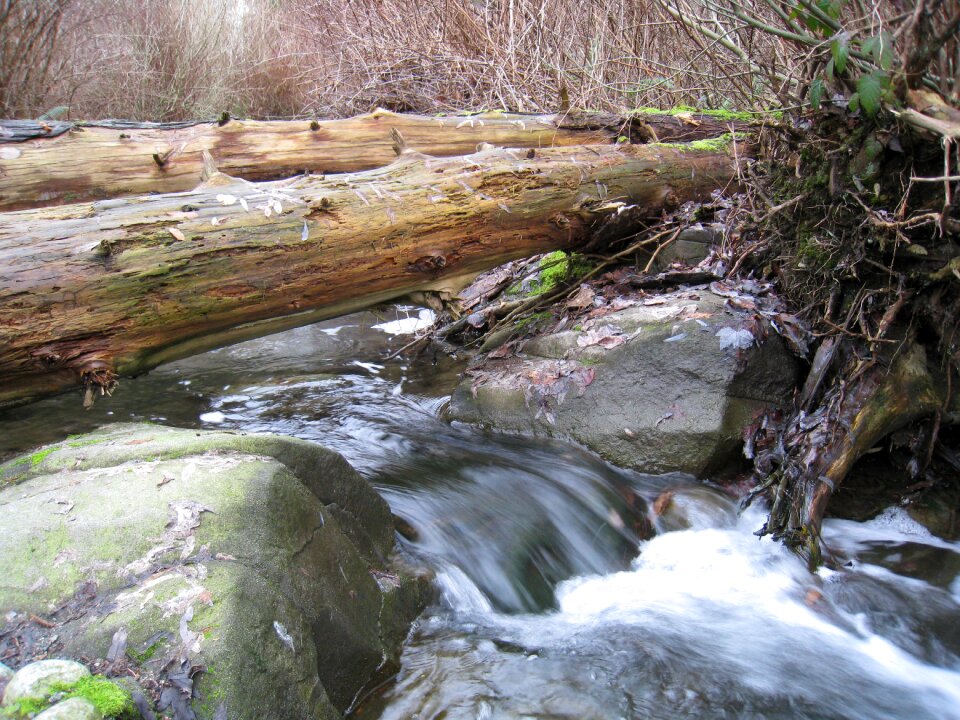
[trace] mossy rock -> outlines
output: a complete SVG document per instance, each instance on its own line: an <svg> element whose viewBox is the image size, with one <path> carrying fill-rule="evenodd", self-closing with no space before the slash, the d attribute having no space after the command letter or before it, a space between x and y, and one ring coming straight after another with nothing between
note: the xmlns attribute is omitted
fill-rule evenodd
<svg viewBox="0 0 960 720"><path fill-rule="evenodd" d="M202 699L193 705L200 718L212 718L223 705L231 718L338 718L365 687L395 670L401 642L411 622L431 597L429 579L399 566L391 559L394 535L387 503L337 454L314 444L278 436L184 430L144 424L114 426L43 449L39 462L17 458L0 467L9 484L0 491L1 511L18 520L0 539L0 612L22 618L33 614L60 620L56 610L66 602L81 613L57 629L65 655L104 658L119 630L127 634L127 658L161 679L171 660L182 657L207 669L197 677ZM84 587L85 603L73 600Z"/></svg>

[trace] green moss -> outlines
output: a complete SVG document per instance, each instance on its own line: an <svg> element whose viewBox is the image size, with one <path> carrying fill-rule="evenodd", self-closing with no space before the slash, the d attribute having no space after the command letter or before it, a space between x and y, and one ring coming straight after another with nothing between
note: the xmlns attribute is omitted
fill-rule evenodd
<svg viewBox="0 0 960 720"><path fill-rule="evenodd" d="M568 254L564 251L556 251L542 257L538 263L539 273L530 282L525 296L531 297L543 294L553 289L569 278L587 272L591 266L580 256L576 254ZM508 293L518 295L523 293L523 288L519 282L509 288Z"/></svg>
<svg viewBox="0 0 960 720"><path fill-rule="evenodd" d="M44 459L57 449L56 447L49 447L38 451L29 456L31 467L35 467L41 463Z"/></svg>
<svg viewBox="0 0 960 720"><path fill-rule="evenodd" d="M17 720L30 717L44 710L48 705L47 699L39 698L23 698L0 708L0 718L4 719Z"/></svg>
<svg viewBox="0 0 960 720"><path fill-rule="evenodd" d="M55 686L56 691L65 693L67 698L76 697L84 698L93 704L105 718L121 718L130 716L134 713L135 709L130 693L111 681L101 676L87 676L72 684Z"/></svg>
<svg viewBox="0 0 960 720"><path fill-rule="evenodd" d="M741 140L745 137L740 133L726 133L717 137L683 143L661 143L651 144L651 146L669 148L684 151L724 152L728 150L734 139Z"/></svg>
<svg viewBox="0 0 960 720"><path fill-rule="evenodd" d="M679 105L672 108L665 110L655 108L645 107L637 108L632 111L633 114L666 115L676 116L682 114L697 114L712 117L723 120L734 120L749 121L757 119L758 116L769 115L774 115L777 113L756 113L741 111L736 111L725 109L699 109L694 107L682 105Z"/></svg>
<svg viewBox="0 0 960 720"><path fill-rule="evenodd" d="M71 441L71 438L76 438L82 436L75 435L68 438L67 446L71 448L80 448L95 445L104 442L106 438L90 438L83 440L75 440Z"/></svg>
<svg viewBox="0 0 960 720"><path fill-rule="evenodd" d="M542 321L552 317L552 314L548 311L542 311L521 319L516 322L514 327L518 330L524 330L532 327Z"/></svg>
<svg viewBox="0 0 960 720"><path fill-rule="evenodd" d="M161 639L154 642L142 652L140 652L128 647L127 654L139 664L141 665L147 662L153 658L159 649L163 647L165 643L164 639Z"/></svg>

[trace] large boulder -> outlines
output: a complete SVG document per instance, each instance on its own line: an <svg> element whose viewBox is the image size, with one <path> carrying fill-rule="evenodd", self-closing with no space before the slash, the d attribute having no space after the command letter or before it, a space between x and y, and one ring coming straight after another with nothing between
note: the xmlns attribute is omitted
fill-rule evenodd
<svg viewBox="0 0 960 720"><path fill-rule="evenodd" d="M797 381L798 363L768 322L756 313L736 311L722 295L704 289L680 291L640 300L626 308L588 320L569 329L528 340L520 354L499 358L496 349L470 371L453 395L447 414L450 419L486 425L498 429L563 437L581 443L615 464L650 472L683 471L701 476L724 469L740 453L743 429L759 411L789 399Z"/></svg>
<svg viewBox="0 0 960 720"><path fill-rule="evenodd" d="M110 426L0 465L0 510L6 518L0 540L0 615L7 622L0 640L15 638L25 661L33 654L106 659L138 665L138 674L158 680L162 704L175 708L191 702L199 718L339 718L361 692L396 670L400 646L412 621L430 598L430 579L404 568L393 558L394 532L388 505L338 454L310 443L278 436L186 430L145 424Z"/></svg>

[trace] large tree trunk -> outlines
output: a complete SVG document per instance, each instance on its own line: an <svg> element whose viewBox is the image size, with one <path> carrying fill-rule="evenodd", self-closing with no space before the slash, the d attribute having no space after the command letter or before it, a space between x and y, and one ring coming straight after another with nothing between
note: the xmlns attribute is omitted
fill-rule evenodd
<svg viewBox="0 0 960 720"><path fill-rule="evenodd" d="M508 260L558 248L572 248L586 239L592 223L628 203L639 207L630 217L657 217L663 208L705 196L732 181L737 165L731 154L656 144L551 149L546 151L493 149L458 158L436 159L407 151L390 166L354 175L254 184L218 174L193 192L115 200L0 214L0 407L27 401L83 384L89 388L110 387L116 375L135 375L169 360L355 310L415 291L440 289Z"/></svg>
<svg viewBox="0 0 960 720"><path fill-rule="evenodd" d="M211 153L223 173L254 181L286 178L305 172L318 174L366 171L393 161L396 129L410 147L435 156L455 156L474 152L481 141L505 147L544 147L612 143L625 136L632 142L683 141L713 137L725 133L732 123L710 115L670 115L644 114L626 117L597 113L569 113L561 115L523 115L503 113L437 117L398 114L381 110L344 120L263 122L231 120L221 123L140 124L116 121L83 125L64 123L0 122L0 160L0 211L140 194L186 191L200 182L203 150Z"/></svg>

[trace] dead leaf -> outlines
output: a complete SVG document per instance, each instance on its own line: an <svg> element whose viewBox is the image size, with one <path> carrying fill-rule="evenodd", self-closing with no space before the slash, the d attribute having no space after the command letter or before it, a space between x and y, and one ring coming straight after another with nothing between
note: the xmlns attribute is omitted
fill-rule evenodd
<svg viewBox="0 0 960 720"><path fill-rule="evenodd" d="M168 232L177 240L182 242L186 240L185 236L183 232L176 228L168 228Z"/></svg>
<svg viewBox="0 0 960 720"><path fill-rule="evenodd" d="M590 307L594 304L595 292L589 285L583 284L575 295L569 299L566 306L572 309L581 309Z"/></svg>
<svg viewBox="0 0 960 720"><path fill-rule="evenodd" d="M661 516L669 508L673 501L674 493L672 490L666 490L657 497L653 505L653 510L656 515Z"/></svg>
<svg viewBox="0 0 960 720"><path fill-rule="evenodd" d="M606 349L611 349L625 343L627 338L619 327L609 325L597 327L589 329L576 338L578 347L588 347L594 345L598 345Z"/></svg>
<svg viewBox="0 0 960 720"><path fill-rule="evenodd" d="M699 127L702 123L702 122L694 118L690 113L686 112L681 112L674 115L675 118L680 121L684 124L689 125L695 127Z"/></svg>
<svg viewBox="0 0 960 720"><path fill-rule="evenodd" d="M513 355L514 351L514 342L509 342L502 345L489 353L487 357L492 359L503 358Z"/></svg>

